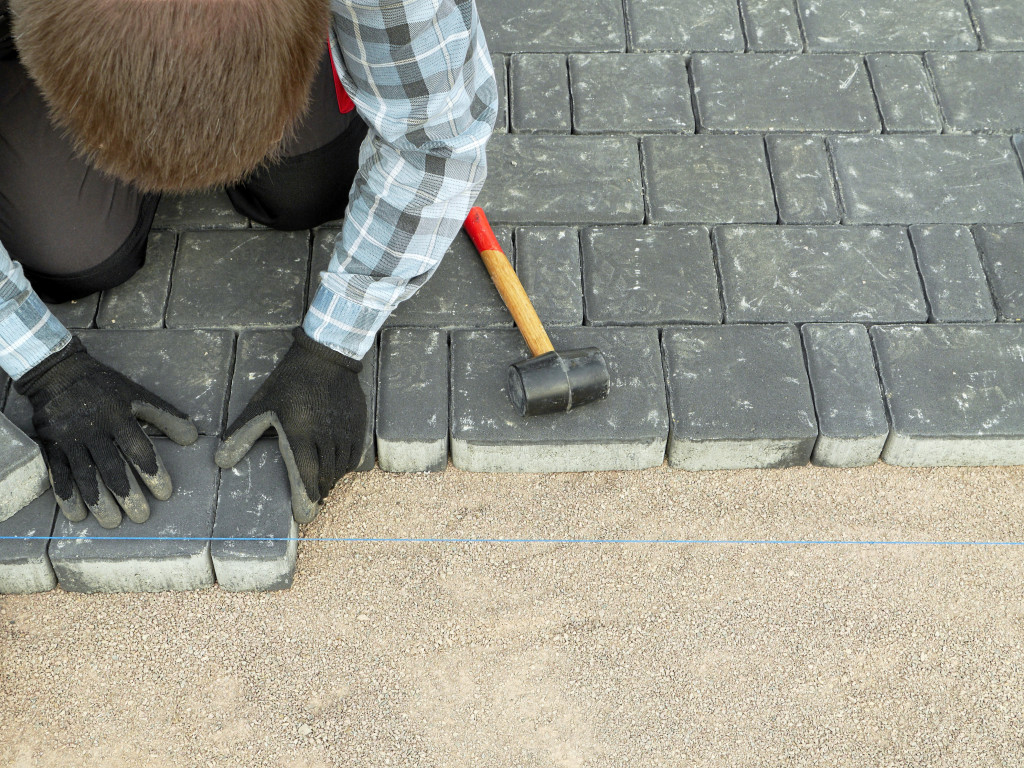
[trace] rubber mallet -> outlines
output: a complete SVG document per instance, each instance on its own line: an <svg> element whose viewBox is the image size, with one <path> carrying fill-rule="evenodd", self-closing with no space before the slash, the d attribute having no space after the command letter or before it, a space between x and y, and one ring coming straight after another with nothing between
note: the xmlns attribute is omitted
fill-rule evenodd
<svg viewBox="0 0 1024 768"><path fill-rule="evenodd" d="M508 374L508 395L514 407L523 416L567 411L605 397L610 390L610 378L604 354L595 347L556 352L518 277L497 240L482 208L474 206L466 219L465 228L473 241L493 281L515 321L534 357L511 365Z"/></svg>

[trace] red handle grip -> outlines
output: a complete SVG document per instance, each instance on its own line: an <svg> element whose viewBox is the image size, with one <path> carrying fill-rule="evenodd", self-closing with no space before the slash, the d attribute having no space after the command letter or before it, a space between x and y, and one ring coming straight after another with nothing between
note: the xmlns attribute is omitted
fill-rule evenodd
<svg viewBox="0 0 1024 768"><path fill-rule="evenodd" d="M488 221L484 211L480 206L472 207L464 224L465 229L473 241L478 251L482 252L490 250L504 253Z"/></svg>

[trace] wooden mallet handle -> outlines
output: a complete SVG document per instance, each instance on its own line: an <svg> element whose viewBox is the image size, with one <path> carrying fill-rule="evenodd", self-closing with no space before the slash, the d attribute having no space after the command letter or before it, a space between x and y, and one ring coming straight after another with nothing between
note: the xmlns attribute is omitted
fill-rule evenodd
<svg viewBox="0 0 1024 768"><path fill-rule="evenodd" d="M464 225L467 232L473 241L494 283L534 356L554 351L553 346L519 279L497 239L482 208L474 207L470 211Z"/></svg>

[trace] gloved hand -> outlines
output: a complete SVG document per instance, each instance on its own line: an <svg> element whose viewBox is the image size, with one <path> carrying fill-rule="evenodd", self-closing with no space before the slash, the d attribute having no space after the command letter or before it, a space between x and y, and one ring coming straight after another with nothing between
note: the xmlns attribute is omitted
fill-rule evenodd
<svg viewBox="0 0 1024 768"><path fill-rule="evenodd" d="M319 512L320 504L340 477L357 466L362 454L366 421L366 403L357 375L362 369L361 363L311 339L301 328L295 328L291 347L239 416L228 429L215 455L216 463L223 468L233 467L250 449L256 440L272 425L276 431L290 484L293 516L298 523L309 523Z"/></svg>
<svg viewBox="0 0 1024 768"><path fill-rule="evenodd" d="M101 526L114 529L122 522L121 509L135 523L145 522L151 512L129 463L157 499L167 500L172 492L171 478L137 419L152 423L178 444L187 445L197 440L198 430L182 412L89 355L77 335L65 348L49 356L15 382L15 389L27 397L33 408L33 423L46 460L57 501L66 517L80 523L91 511Z"/></svg>

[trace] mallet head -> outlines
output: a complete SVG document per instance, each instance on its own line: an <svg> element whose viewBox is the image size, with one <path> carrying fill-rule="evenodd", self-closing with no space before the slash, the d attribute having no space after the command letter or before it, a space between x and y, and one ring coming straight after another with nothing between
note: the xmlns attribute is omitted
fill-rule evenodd
<svg viewBox="0 0 1024 768"><path fill-rule="evenodd" d="M599 349L591 347L575 350L550 352L510 365L508 377L508 394L513 405L522 416L569 411L575 408L605 397L610 390L610 378L605 358Z"/></svg>

